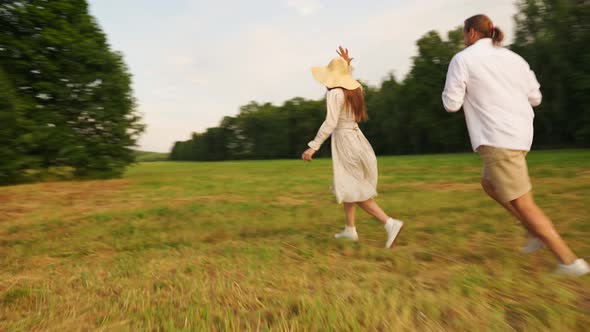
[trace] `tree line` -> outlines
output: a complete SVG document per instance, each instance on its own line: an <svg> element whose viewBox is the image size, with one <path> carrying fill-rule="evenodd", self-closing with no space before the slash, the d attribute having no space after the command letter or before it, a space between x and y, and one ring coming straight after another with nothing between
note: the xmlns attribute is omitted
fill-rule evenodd
<svg viewBox="0 0 590 332"><path fill-rule="evenodd" d="M514 18L516 30L514 43L509 47L524 57L530 64L541 83L544 96L543 104L535 110L535 148L590 147L590 2L577 0L521 0ZM378 155L437 153L469 151L470 146L463 114L446 114L442 106L441 95L451 57L463 48L462 27L448 32L445 39L436 31L428 32L417 41L418 53L413 59L411 70L402 81L391 75L378 87L364 86L369 121L360 125ZM298 158L325 118L325 100L306 100L298 97L287 101L282 105L252 102L241 107L238 116L223 118L220 124L201 133L193 133L191 139L175 143L170 154L170 160L186 160L209 161L244 159ZM328 156L330 143L324 145L318 156Z"/></svg>
<svg viewBox="0 0 590 332"><path fill-rule="evenodd" d="M38 179L48 172L56 169L65 170L77 177L111 177L121 175L134 158L133 147L144 128L137 113L131 87L131 77L121 55L111 50L105 35L89 12L86 0L7 0L0 2L0 184L14 183Z"/></svg>

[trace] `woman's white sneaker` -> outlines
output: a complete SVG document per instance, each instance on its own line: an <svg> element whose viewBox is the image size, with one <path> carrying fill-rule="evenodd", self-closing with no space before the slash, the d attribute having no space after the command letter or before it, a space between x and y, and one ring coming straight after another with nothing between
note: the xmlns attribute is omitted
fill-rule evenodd
<svg viewBox="0 0 590 332"><path fill-rule="evenodd" d="M590 267L586 261L582 259L577 259L572 263L568 265L564 264L559 264L555 272L558 274L573 276L581 276L590 273Z"/></svg>
<svg viewBox="0 0 590 332"><path fill-rule="evenodd" d="M403 226L403 222L392 218L389 218L386 223L384 227L387 233L387 240L385 246L385 248L391 248L398 236L401 231Z"/></svg>
<svg viewBox="0 0 590 332"><path fill-rule="evenodd" d="M355 227L353 227L345 226L345 228L342 232L335 234L335 238L337 239L344 238L349 239L353 241L358 241L358 234Z"/></svg>

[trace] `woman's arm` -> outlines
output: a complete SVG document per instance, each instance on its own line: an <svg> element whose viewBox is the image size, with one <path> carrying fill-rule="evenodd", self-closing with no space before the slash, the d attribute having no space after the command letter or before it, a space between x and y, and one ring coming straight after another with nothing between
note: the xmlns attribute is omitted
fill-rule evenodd
<svg viewBox="0 0 590 332"><path fill-rule="evenodd" d="M320 149L321 146L333 132L337 125L339 119L340 113L344 103L344 95L341 89L333 89L328 92L327 97L327 113L326 118L322 125L318 131L316 136L313 140L308 143L308 146L316 151Z"/></svg>
<svg viewBox="0 0 590 332"><path fill-rule="evenodd" d="M336 51L338 55L342 57L348 64L350 66L351 61L354 59L349 56L349 52L347 48L344 48L341 46L338 47L340 48Z"/></svg>
<svg viewBox="0 0 590 332"><path fill-rule="evenodd" d="M327 97L327 113L326 118L317 133L315 138L308 143L309 148L302 155L302 160L311 161L314 153L318 151L327 138L332 134L336 127L339 119L340 113L344 103L344 95L341 89L333 89L328 92Z"/></svg>

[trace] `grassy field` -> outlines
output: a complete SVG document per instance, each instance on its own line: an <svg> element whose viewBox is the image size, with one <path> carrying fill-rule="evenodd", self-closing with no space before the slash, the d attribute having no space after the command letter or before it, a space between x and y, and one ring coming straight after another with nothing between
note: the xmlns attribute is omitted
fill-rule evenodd
<svg viewBox="0 0 590 332"><path fill-rule="evenodd" d="M480 163L476 154L380 158L379 202L388 213L407 222L405 229L393 250L382 249L386 235L381 226L359 210L357 215L360 242L335 241L332 235L343 227L343 213L328 190L331 180L331 161L264 161L209 163L144 163L131 168L122 180L44 183L0 188L0 331L156 330L216 331L346 331L587 331L590 327L590 277L578 278L561 277L551 274L557 262L547 250L525 257L517 251L523 241L523 231L508 214L486 197L478 186ZM590 151L533 152L528 157L538 202L553 219L559 231L579 255L590 259Z"/></svg>

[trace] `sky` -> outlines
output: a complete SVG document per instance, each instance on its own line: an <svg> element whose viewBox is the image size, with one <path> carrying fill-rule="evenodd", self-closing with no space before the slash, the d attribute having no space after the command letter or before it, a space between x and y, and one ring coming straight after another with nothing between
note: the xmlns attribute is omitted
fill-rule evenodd
<svg viewBox="0 0 590 332"><path fill-rule="evenodd" d="M411 67L411 57L417 53L415 42L428 31L435 30L445 36L448 31L460 26L468 16L485 13L505 32L508 44L513 38L513 16L516 12L515 0L355 0L132 0L89 0L90 11L106 34L113 49L122 53L133 77L133 87L139 111L147 128L139 142L139 149L148 151L169 152L175 141L190 139L192 132L199 132L218 125L223 117L239 114L239 107L253 101L280 104L294 97L320 99L326 90L312 79L309 67L325 65L336 55L335 51L340 44L347 47L354 58L354 77L376 87L391 73L402 80Z"/></svg>

